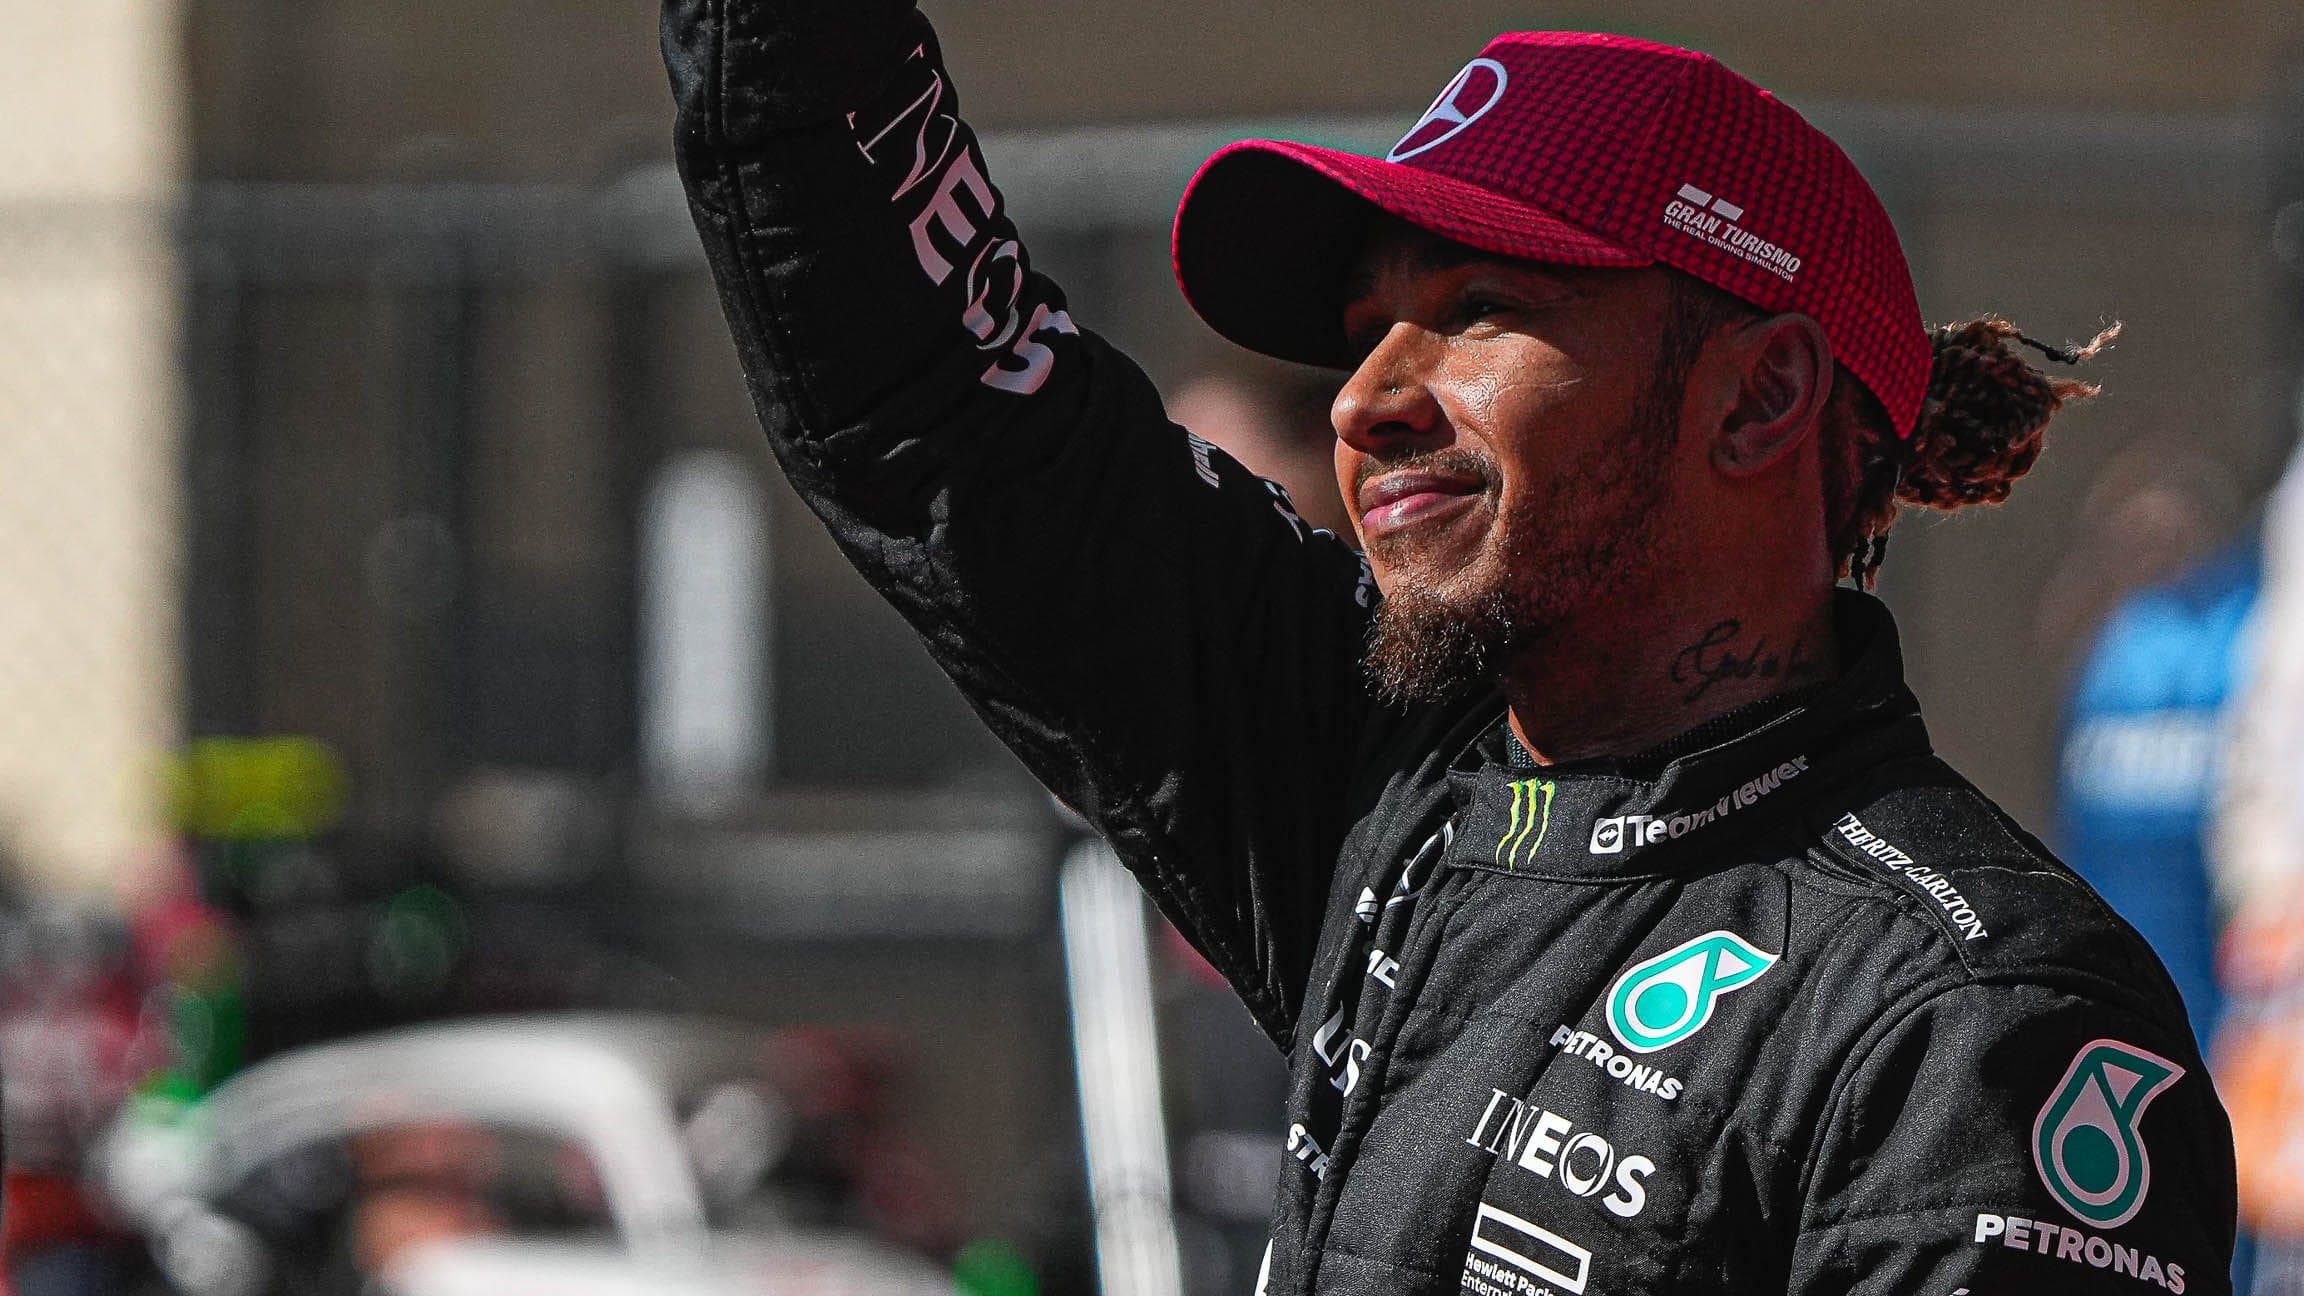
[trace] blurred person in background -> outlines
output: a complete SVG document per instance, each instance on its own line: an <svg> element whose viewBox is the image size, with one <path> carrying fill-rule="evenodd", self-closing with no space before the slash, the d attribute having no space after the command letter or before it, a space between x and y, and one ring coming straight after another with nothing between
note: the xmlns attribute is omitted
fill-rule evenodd
<svg viewBox="0 0 2304 1296"><path fill-rule="evenodd" d="M1761 1290L2225 1291L2232 1232L2230 1135L2167 975L2078 881L1930 752L1886 608L1867 593L1901 502L1948 509L2003 500L2060 405L2093 389L2033 369L2005 320L1924 329L1894 229L1846 156L1782 103L1702 55L1587 33L1509 34L1488 46L1382 160L1263 140L1220 153L1189 190L1176 229L1178 274L1204 320L1250 349L1351 371L1333 409L1338 477L1372 561L1306 526L1279 490L1172 423L1140 370L1073 319L1007 223L924 20L908 6L669 1L665 26L683 176L764 425L793 483L1026 763L1097 826L1293 1061L1279 1206L1256 1291Z"/></svg>
<svg viewBox="0 0 2304 1296"><path fill-rule="evenodd" d="M2184 998L2196 1038L2205 1046L2217 1037L2225 1004L2217 953L2224 923L2207 848L2230 725L2254 664L2256 612L2263 572L2261 527L2253 526L2203 559L2196 550L2233 507L2221 483L2166 469L2164 447L2155 445L2107 470L2081 513L2089 521L2057 586L2061 596L2041 607L2040 641L2046 651L2077 638L2081 618L2103 617L2069 698L2058 767L2058 843L2061 854L2158 952ZM2251 1250L2243 1238L2236 1257L2235 1282L2245 1291ZM2083 555L2118 554L2112 563Z"/></svg>
<svg viewBox="0 0 2304 1296"><path fill-rule="evenodd" d="M0 1076L5 1078L6 1197L4 1247L7 1270L18 1296L71 1296L115 1292L146 1267L142 1246L84 1186L83 1178L94 1143L135 1087L168 1063L170 1042L164 1005L139 973L125 922L100 907L50 900L14 921L4 982L0 982Z"/></svg>
<svg viewBox="0 0 2304 1296"><path fill-rule="evenodd" d="M2155 434L2124 449L2099 471L2070 521L2074 528L2033 613L2033 643L2041 654L2075 673L2096 648L2119 607L2140 591L2175 582L2209 559L2235 518L2245 516L2243 493L2217 451L2204 442Z"/></svg>
<svg viewBox="0 0 2304 1296"><path fill-rule="evenodd" d="M345 1149L353 1184L343 1259L353 1265L352 1274L386 1276L410 1254L441 1241L498 1235L508 1231L502 1210L493 1199L504 1162L501 1136L475 1123L442 1119L366 1131L350 1138Z"/></svg>
<svg viewBox="0 0 2304 1296"><path fill-rule="evenodd" d="M768 1072L800 1119L776 1172L794 1216L814 1225L860 1229L941 1258L950 1258L963 1247L959 1202L944 1175L903 1124L896 1096L913 1064L900 1034L867 1026L813 1026L782 1030L768 1056Z"/></svg>
<svg viewBox="0 0 2304 1296"><path fill-rule="evenodd" d="M2210 839L2217 895L2229 920L2223 935L2221 966L2228 998L2216 1047L2217 1077L2231 1111L2239 1150L2241 1223L2255 1236L2253 1288L2257 1296L2304 1296L2304 798L2297 795L2298 770L2304 770L2304 442L2300 442L2264 516L2260 541L2261 591L2245 654L2250 670L2236 704Z"/></svg>
<svg viewBox="0 0 2304 1296"><path fill-rule="evenodd" d="M2089 520L2053 606L2043 605L2039 638L2045 650L2081 639L2084 625L2097 625L2068 704L2058 766L2059 853L2158 951L2185 999L2197 1038L2212 1039L2221 1009L2214 954L2220 925L2205 845L2229 716L2245 683L2262 567L2260 534L2255 526L2203 559L2198 547L2231 508L2226 492L2126 460L2114 463L2080 514ZM2082 563L2081 554L2119 554L2118 561ZM2157 462L2164 451L2154 445L2145 456Z"/></svg>
<svg viewBox="0 0 2304 1296"><path fill-rule="evenodd" d="M1350 513L1338 489L1333 461L1334 432L1328 417L1338 384L1332 375L1304 367L1236 363L1212 367L1181 386L1167 404L1170 417L1236 459L1253 474L1283 486L1295 511L1307 524L1357 544Z"/></svg>

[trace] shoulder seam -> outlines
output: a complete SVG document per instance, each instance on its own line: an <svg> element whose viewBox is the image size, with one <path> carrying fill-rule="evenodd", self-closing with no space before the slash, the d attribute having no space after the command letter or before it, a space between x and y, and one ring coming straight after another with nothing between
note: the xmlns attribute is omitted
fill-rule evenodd
<svg viewBox="0 0 2304 1296"><path fill-rule="evenodd" d="M1845 1106L1854 1078L1887 1036L1942 992L1969 984L1970 976L1964 963L1957 976L1944 973L1916 984L1886 1010L1879 1013L1848 1054L1832 1082L1819 1114L1815 1135L1804 1153L1798 1182L1803 1218L1799 1232L1810 1232L1804 1204L1812 1199L1824 1133L1834 1127Z"/></svg>
<svg viewBox="0 0 2304 1296"><path fill-rule="evenodd" d="M1879 1015L1848 1052L1831 1085L1818 1117L1817 1136L1805 1151L1798 1183L1803 1217L1798 1232L1804 1235L1858 1221L1865 1217L1812 1225L1807 1221L1805 1203L1812 1198L1824 1132L1833 1128L1844 1111L1855 1076L1867 1065L1883 1041L1927 1006L1957 991L1981 987L2032 988L2080 997L2147 1022L2164 1031L2165 1025L2151 1022L2152 1005L2137 998L2128 988L2108 978L2075 969L2061 969L2061 976L2044 967L2013 973L1972 974L1963 965L1959 975L1942 974L1916 983Z"/></svg>

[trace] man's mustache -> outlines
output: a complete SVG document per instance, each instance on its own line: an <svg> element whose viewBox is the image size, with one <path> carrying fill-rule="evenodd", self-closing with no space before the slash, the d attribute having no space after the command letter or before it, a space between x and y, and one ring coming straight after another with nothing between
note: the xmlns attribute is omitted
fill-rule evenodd
<svg viewBox="0 0 2304 1296"><path fill-rule="evenodd" d="M1460 446L1450 446L1433 450L1385 458L1367 456L1360 461L1347 499L1357 499L1361 490L1376 477L1402 471L1430 472L1434 475L1477 479L1487 491L1498 486L1498 474L1493 463L1484 456Z"/></svg>

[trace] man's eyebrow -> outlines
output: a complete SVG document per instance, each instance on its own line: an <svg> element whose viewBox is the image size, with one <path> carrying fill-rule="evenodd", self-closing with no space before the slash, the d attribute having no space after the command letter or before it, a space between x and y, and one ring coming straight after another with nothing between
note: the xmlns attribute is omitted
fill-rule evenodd
<svg viewBox="0 0 2304 1296"><path fill-rule="evenodd" d="M1439 271L1451 269L1476 261L1493 261L1508 262L1514 259L1448 240L1433 239L1418 241L1411 255L1412 264L1421 271Z"/></svg>
<svg viewBox="0 0 2304 1296"><path fill-rule="evenodd" d="M1557 279L1561 276L1554 268L1502 254L1490 252L1450 240L1434 237L1415 241L1407 252L1410 267L1419 272L1429 273L1445 271L1478 262L1493 262L1527 273L1538 274ZM1342 302L1347 305L1366 298L1375 291L1377 275L1373 269L1361 268L1350 271L1343 283Z"/></svg>

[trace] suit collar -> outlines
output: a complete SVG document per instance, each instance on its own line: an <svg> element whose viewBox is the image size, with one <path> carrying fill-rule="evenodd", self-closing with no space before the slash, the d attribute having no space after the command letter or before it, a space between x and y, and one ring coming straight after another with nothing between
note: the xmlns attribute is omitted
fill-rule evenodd
<svg viewBox="0 0 2304 1296"><path fill-rule="evenodd" d="M1894 620L1880 600L1855 590L1837 590L1833 613L1846 669L1830 682L1714 719L1647 752L1529 768L1513 759L1514 746L1500 717L1461 752L1448 774L1460 824L1447 858L1453 864L1538 877L1640 877L1680 869L1776 823L1850 774L1894 755L1926 753L1929 744L1916 701L1906 685Z"/></svg>

